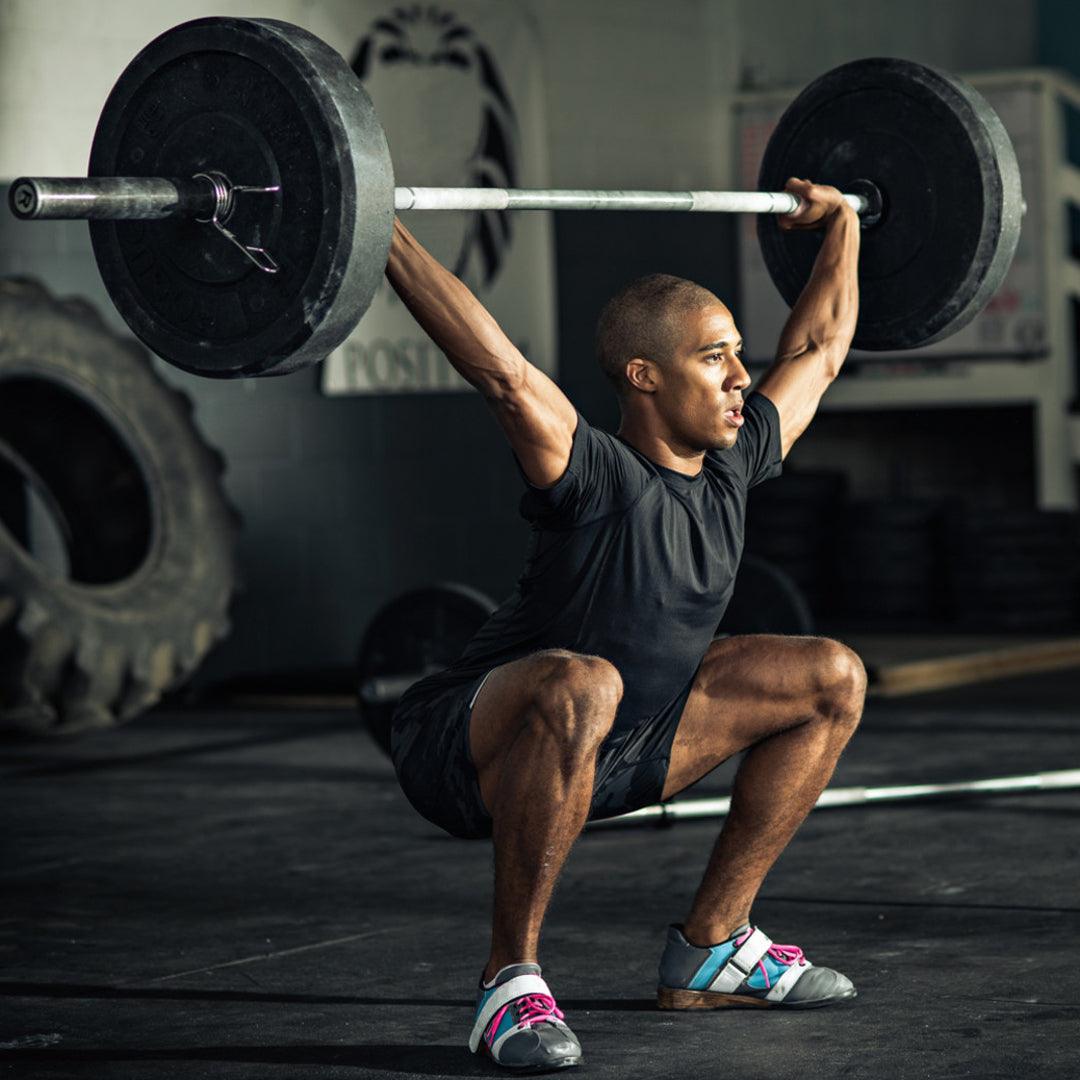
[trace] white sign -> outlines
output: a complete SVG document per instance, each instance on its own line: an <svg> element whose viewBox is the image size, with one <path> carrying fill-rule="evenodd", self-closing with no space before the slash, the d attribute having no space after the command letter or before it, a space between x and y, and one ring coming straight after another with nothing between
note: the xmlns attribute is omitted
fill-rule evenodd
<svg viewBox="0 0 1080 1080"><path fill-rule="evenodd" d="M442 8L428 5L352 4L334 10L337 26L356 25L355 44L343 50L371 96L388 139L398 186L541 187L548 185L542 79L538 43L525 11L514 5L473 2ZM526 356L550 375L556 374L553 241L549 213L404 212L401 219L436 258L465 281ZM458 391L469 387L419 327L384 279L367 313L345 343L328 357L323 367L322 388L329 395L389 392Z"/></svg>
<svg viewBox="0 0 1080 1080"><path fill-rule="evenodd" d="M864 360L892 360L925 357L967 357L980 359L1045 355L1047 347L1046 295L1040 240L1042 236L1044 208L1038 195L1042 190L1040 131L1040 95L1038 89L1023 84L1015 86L989 86L979 89L1010 134L1017 156L1027 208L1016 253L1004 282L981 313L959 332L931 345L898 354L853 350L852 356ZM756 237L756 218L746 214L740 223L739 254L742 311L736 312L752 361L770 361L789 311L768 274ZM771 101L743 105L738 112L740 184L748 190L756 190L759 165L769 138L787 103Z"/></svg>

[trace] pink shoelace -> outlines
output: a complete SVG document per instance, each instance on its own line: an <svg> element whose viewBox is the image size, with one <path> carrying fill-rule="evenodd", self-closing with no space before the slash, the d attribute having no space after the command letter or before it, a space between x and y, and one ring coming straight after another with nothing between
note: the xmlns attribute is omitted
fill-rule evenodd
<svg viewBox="0 0 1080 1080"><path fill-rule="evenodd" d="M806 962L803 950L797 946L773 944L766 952L767 955L783 966L789 967L797 963L801 966L805 966ZM761 970L767 990L772 985L767 971L765 967L763 957L756 966ZM735 940L734 944L739 947L752 935L754 927L750 927L745 933Z"/></svg>
<svg viewBox="0 0 1080 1080"><path fill-rule="evenodd" d="M488 1026L485 1038L489 1048L493 1045L501 1020L508 1009L515 1006L518 1011L517 1023L527 1028L545 1021L550 1021L554 1019L563 1020L565 1015L556 1005L554 998L543 994L530 994L510 1001L496 1013Z"/></svg>

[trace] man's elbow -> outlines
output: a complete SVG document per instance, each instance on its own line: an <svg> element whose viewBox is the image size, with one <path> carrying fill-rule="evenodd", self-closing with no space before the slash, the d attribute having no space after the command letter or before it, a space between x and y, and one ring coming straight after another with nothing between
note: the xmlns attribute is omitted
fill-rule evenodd
<svg viewBox="0 0 1080 1080"><path fill-rule="evenodd" d="M852 332L826 329L808 334L797 346L782 340L777 353L777 362L785 366L794 365L803 370L814 369L825 383L830 383L838 377L850 349Z"/></svg>
<svg viewBox="0 0 1080 1080"><path fill-rule="evenodd" d="M844 329L822 334L812 347L817 357L824 378L830 383L838 377L850 350L853 330Z"/></svg>
<svg viewBox="0 0 1080 1080"><path fill-rule="evenodd" d="M486 400L501 404L511 402L521 394L527 382L527 364L522 357L502 354L489 350L473 348L462 352L446 350L446 355L451 364Z"/></svg>
<svg viewBox="0 0 1080 1080"><path fill-rule="evenodd" d="M824 365L824 376L826 380L830 384L839 377L848 353L848 346L845 344L836 349L828 349Z"/></svg>

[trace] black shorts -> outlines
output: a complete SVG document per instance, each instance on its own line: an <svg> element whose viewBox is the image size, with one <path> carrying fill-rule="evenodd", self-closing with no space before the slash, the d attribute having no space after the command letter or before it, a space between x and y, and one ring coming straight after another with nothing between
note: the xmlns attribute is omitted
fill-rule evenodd
<svg viewBox="0 0 1080 1080"><path fill-rule="evenodd" d="M455 837L470 838L490 837L493 823L483 803L468 736L472 706L486 675L448 686L437 677L415 685L403 697L394 713L391 730L391 754L398 779L408 800L422 816ZM693 677L657 714L631 727L618 727L604 740L598 755L590 819L613 817L660 801L668 769L670 752L681 715L693 684Z"/></svg>

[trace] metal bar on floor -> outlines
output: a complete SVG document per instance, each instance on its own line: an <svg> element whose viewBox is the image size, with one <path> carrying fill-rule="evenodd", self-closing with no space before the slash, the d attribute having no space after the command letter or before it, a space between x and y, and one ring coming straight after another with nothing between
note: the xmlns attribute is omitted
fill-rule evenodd
<svg viewBox="0 0 1080 1080"><path fill-rule="evenodd" d="M1042 792L1080 788L1080 768L1025 775L932 784L917 784L870 787L829 788L824 791L815 805L815 809L871 805L883 803L965 797L993 794ZM664 825L680 819L723 817L730 810L730 796L675 801L650 806L619 816L590 822L587 828L648 824Z"/></svg>

